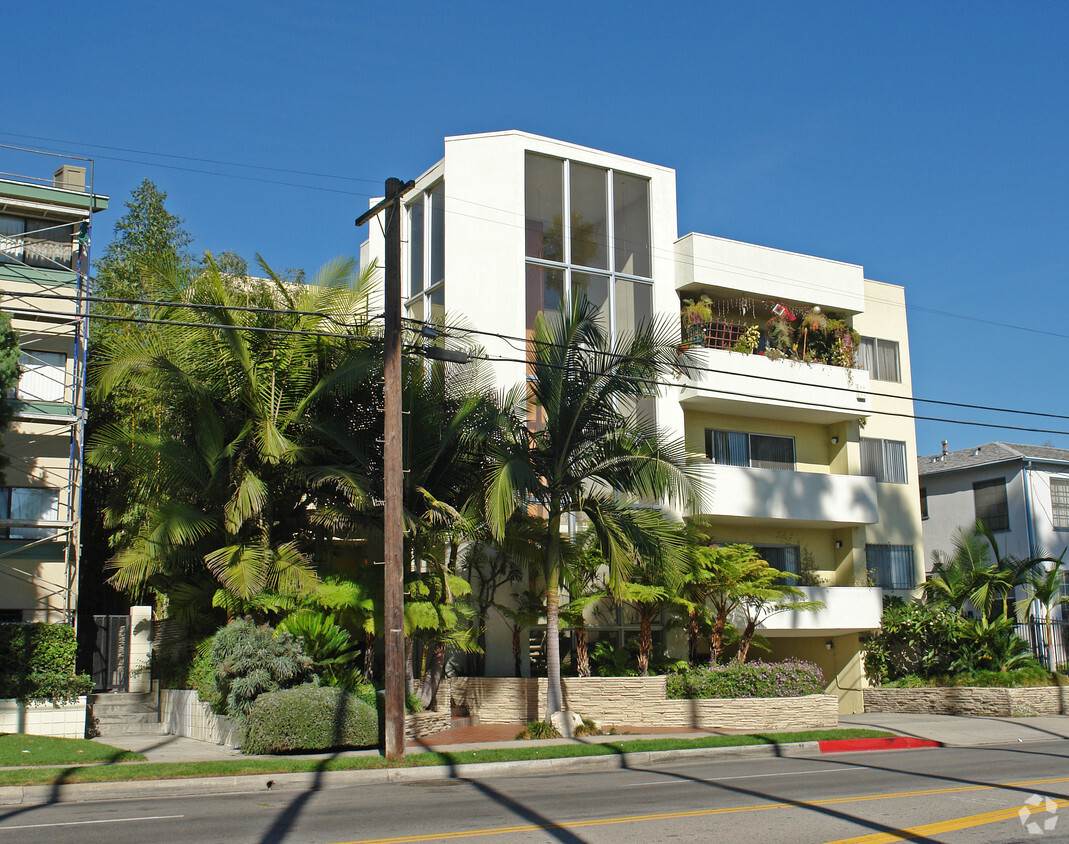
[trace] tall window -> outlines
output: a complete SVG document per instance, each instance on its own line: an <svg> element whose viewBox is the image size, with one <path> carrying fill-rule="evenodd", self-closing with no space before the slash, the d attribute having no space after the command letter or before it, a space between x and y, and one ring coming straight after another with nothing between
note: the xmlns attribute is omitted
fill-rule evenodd
<svg viewBox="0 0 1069 844"><path fill-rule="evenodd" d="M909 545L875 544L866 544L866 560L869 573L877 586L889 589L912 589L916 585L915 579L913 547Z"/></svg>
<svg viewBox="0 0 1069 844"><path fill-rule="evenodd" d="M800 575L800 562L801 558L799 545L753 545L755 550L761 558L768 562L770 566L780 571ZM792 586L796 581L792 578L783 578L782 582Z"/></svg>
<svg viewBox="0 0 1069 844"><path fill-rule="evenodd" d="M973 483L975 514L977 520L982 520L991 531L1004 531L1009 529L1008 505L1005 478L999 478Z"/></svg>
<svg viewBox="0 0 1069 844"><path fill-rule="evenodd" d="M793 438L788 437L706 429L706 454L713 462L723 465L789 470L795 470L795 444Z"/></svg>
<svg viewBox="0 0 1069 844"><path fill-rule="evenodd" d="M18 399L28 401L38 401L61 402L66 399L66 368L67 356L62 353L49 352L32 349L23 349L20 354L19 365L21 371L17 391Z"/></svg>
<svg viewBox="0 0 1069 844"><path fill-rule="evenodd" d="M407 206L408 218L408 240L409 298L406 304L409 317L418 320L436 321L442 319L445 308L444 271L445 215L444 183L440 183L421 194Z"/></svg>
<svg viewBox="0 0 1069 844"><path fill-rule="evenodd" d="M907 483L905 442L861 437L861 474L872 477L878 482L893 483Z"/></svg>
<svg viewBox="0 0 1069 844"><path fill-rule="evenodd" d="M0 489L0 518L27 522L58 521L59 505L59 490L43 488L9 487ZM38 539L54 536L56 532L55 528L28 526L10 526L0 528L0 536L12 539Z"/></svg>
<svg viewBox="0 0 1069 844"><path fill-rule="evenodd" d="M901 382L899 355L899 345L897 341L867 337L861 337L858 355L858 361L860 368L867 370L873 379L894 382Z"/></svg>
<svg viewBox="0 0 1069 844"><path fill-rule="evenodd" d="M922 519L929 519L927 490L926 487L921 487L919 490L921 515Z"/></svg>
<svg viewBox="0 0 1069 844"><path fill-rule="evenodd" d="M1061 529L1069 529L1069 479L1057 478L1051 478L1051 504L1053 527Z"/></svg>
<svg viewBox="0 0 1069 844"><path fill-rule="evenodd" d="M553 309L582 296L599 308L604 329L615 334L629 332L652 317L653 302L651 278L649 180L613 170L527 152L525 186L527 328L533 328L535 315L542 310Z"/></svg>

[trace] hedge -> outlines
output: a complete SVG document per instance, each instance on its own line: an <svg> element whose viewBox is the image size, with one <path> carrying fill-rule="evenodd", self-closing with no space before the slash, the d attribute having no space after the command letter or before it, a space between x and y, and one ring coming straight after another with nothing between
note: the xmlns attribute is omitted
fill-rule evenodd
<svg viewBox="0 0 1069 844"><path fill-rule="evenodd" d="M778 663L751 662L745 663L734 662L724 665L690 669L667 677L667 698L672 699L739 698L792 697L823 693L826 685L820 668L812 663L796 660L790 660Z"/></svg>
<svg viewBox="0 0 1069 844"><path fill-rule="evenodd" d="M77 646L74 629L67 625L35 622L0 624L0 698L14 698L24 703L47 701L56 704L70 702L92 690L93 682L89 675L74 675Z"/></svg>
<svg viewBox="0 0 1069 844"><path fill-rule="evenodd" d="M259 695L253 703L248 713L242 747L244 754L260 754L327 750L335 748L376 746L379 738L378 717L374 709L362 701L336 687L322 687L307 685Z"/></svg>

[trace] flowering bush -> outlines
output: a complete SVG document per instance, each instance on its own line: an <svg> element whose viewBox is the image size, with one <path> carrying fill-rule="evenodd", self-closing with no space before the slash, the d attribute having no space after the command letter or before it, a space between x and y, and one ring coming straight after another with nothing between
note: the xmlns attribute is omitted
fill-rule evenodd
<svg viewBox="0 0 1069 844"><path fill-rule="evenodd" d="M793 697L822 693L826 685L820 668L815 664L798 660L789 660L778 663L749 662L690 669L667 677L667 698L672 699L739 698Z"/></svg>

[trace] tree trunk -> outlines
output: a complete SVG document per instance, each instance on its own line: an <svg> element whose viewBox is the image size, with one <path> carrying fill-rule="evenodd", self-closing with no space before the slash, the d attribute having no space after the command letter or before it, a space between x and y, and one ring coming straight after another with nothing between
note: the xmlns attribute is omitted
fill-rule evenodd
<svg viewBox="0 0 1069 844"><path fill-rule="evenodd" d="M514 676L518 678L522 677L521 642L521 628L518 626L513 629L512 638L512 650L514 658Z"/></svg>
<svg viewBox="0 0 1069 844"><path fill-rule="evenodd" d="M709 665L714 666L718 664L723 650L723 642L727 619L727 613L718 613L714 622L710 640L710 654Z"/></svg>
<svg viewBox="0 0 1069 844"><path fill-rule="evenodd" d="M430 648L430 653L426 661L426 669L421 682L421 703L424 709L430 709L435 700L444 672L446 657L446 644L442 641L436 641Z"/></svg>
<svg viewBox="0 0 1069 844"><path fill-rule="evenodd" d="M546 582L546 596L547 600L546 613L547 625L546 640L547 678L547 701L545 720L549 721L551 716L562 709L562 694L560 665L559 612L560 542L561 516L559 512L551 512L548 524Z"/></svg>
<svg viewBox="0 0 1069 844"><path fill-rule="evenodd" d="M374 671L375 641L376 641L375 634L370 631L365 631L364 671L363 672L366 683L373 683Z"/></svg>
<svg viewBox="0 0 1069 844"><path fill-rule="evenodd" d="M407 695L413 693L415 683L413 661L413 639L409 636L404 637L405 665L405 690Z"/></svg>
<svg viewBox="0 0 1069 844"><path fill-rule="evenodd" d="M649 607L645 605L640 605L640 624L639 647L637 656L639 676L646 677L648 673L649 661L652 650L652 613Z"/></svg>
<svg viewBox="0 0 1069 844"><path fill-rule="evenodd" d="M576 650L577 664L577 673L579 677L591 677L590 669L589 654L587 643L585 624L579 622L574 627L574 634Z"/></svg>
<svg viewBox="0 0 1069 844"><path fill-rule="evenodd" d="M740 638L737 660L740 663L745 663L751 643L755 633L756 621L748 620L746 625Z"/></svg>
<svg viewBox="0 0 1069 844"><path fill-rule="evenodd" d="M697 660L697 647L699 636L698 616L697 611L693 610L689 614L687 633L688 645L687 654L688 666L695 667Z"/></svg>

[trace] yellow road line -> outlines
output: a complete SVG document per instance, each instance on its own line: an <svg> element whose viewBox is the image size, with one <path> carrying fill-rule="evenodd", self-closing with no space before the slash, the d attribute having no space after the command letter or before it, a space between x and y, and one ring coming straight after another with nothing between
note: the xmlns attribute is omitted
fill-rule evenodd
<svg viewBox="0 0 1069 844"><path fill-rule="evenodd" d="M429 835L413 835L340 842L336 844L406 844L413 842L447 840L519 833L558 828L572 828L610 825L635 822L667 820L779 809L803 809L809 806L819 806L977 791L1004 788L1018 788L1069 782L1069 776L998 784L962 786L881 794L819 799L806 801L769 803L735 807L729 807L584 820L564 821L557 823L533 824L433 833ZM907 831L896 831L898 837L872 838L873 841L895 841L924 834L908 835ZM870 841L867 837L850 841ZM1010 817L1020 809L1014 807ZM994 821L979 821L975 825Z"/></svg>
<svg viewBox="0 0 1069 844"><path fill-rule="evenodd" d="M829 844L885 844L924 837L931 835L970 828L995 822L1018 818L1020 810L1024 808L1033 811L1032 807L1024 805L928 824L890 833L879 833L831 842ZM1053 801L1056 807L1069 806L1069 800Z"/></svg>

